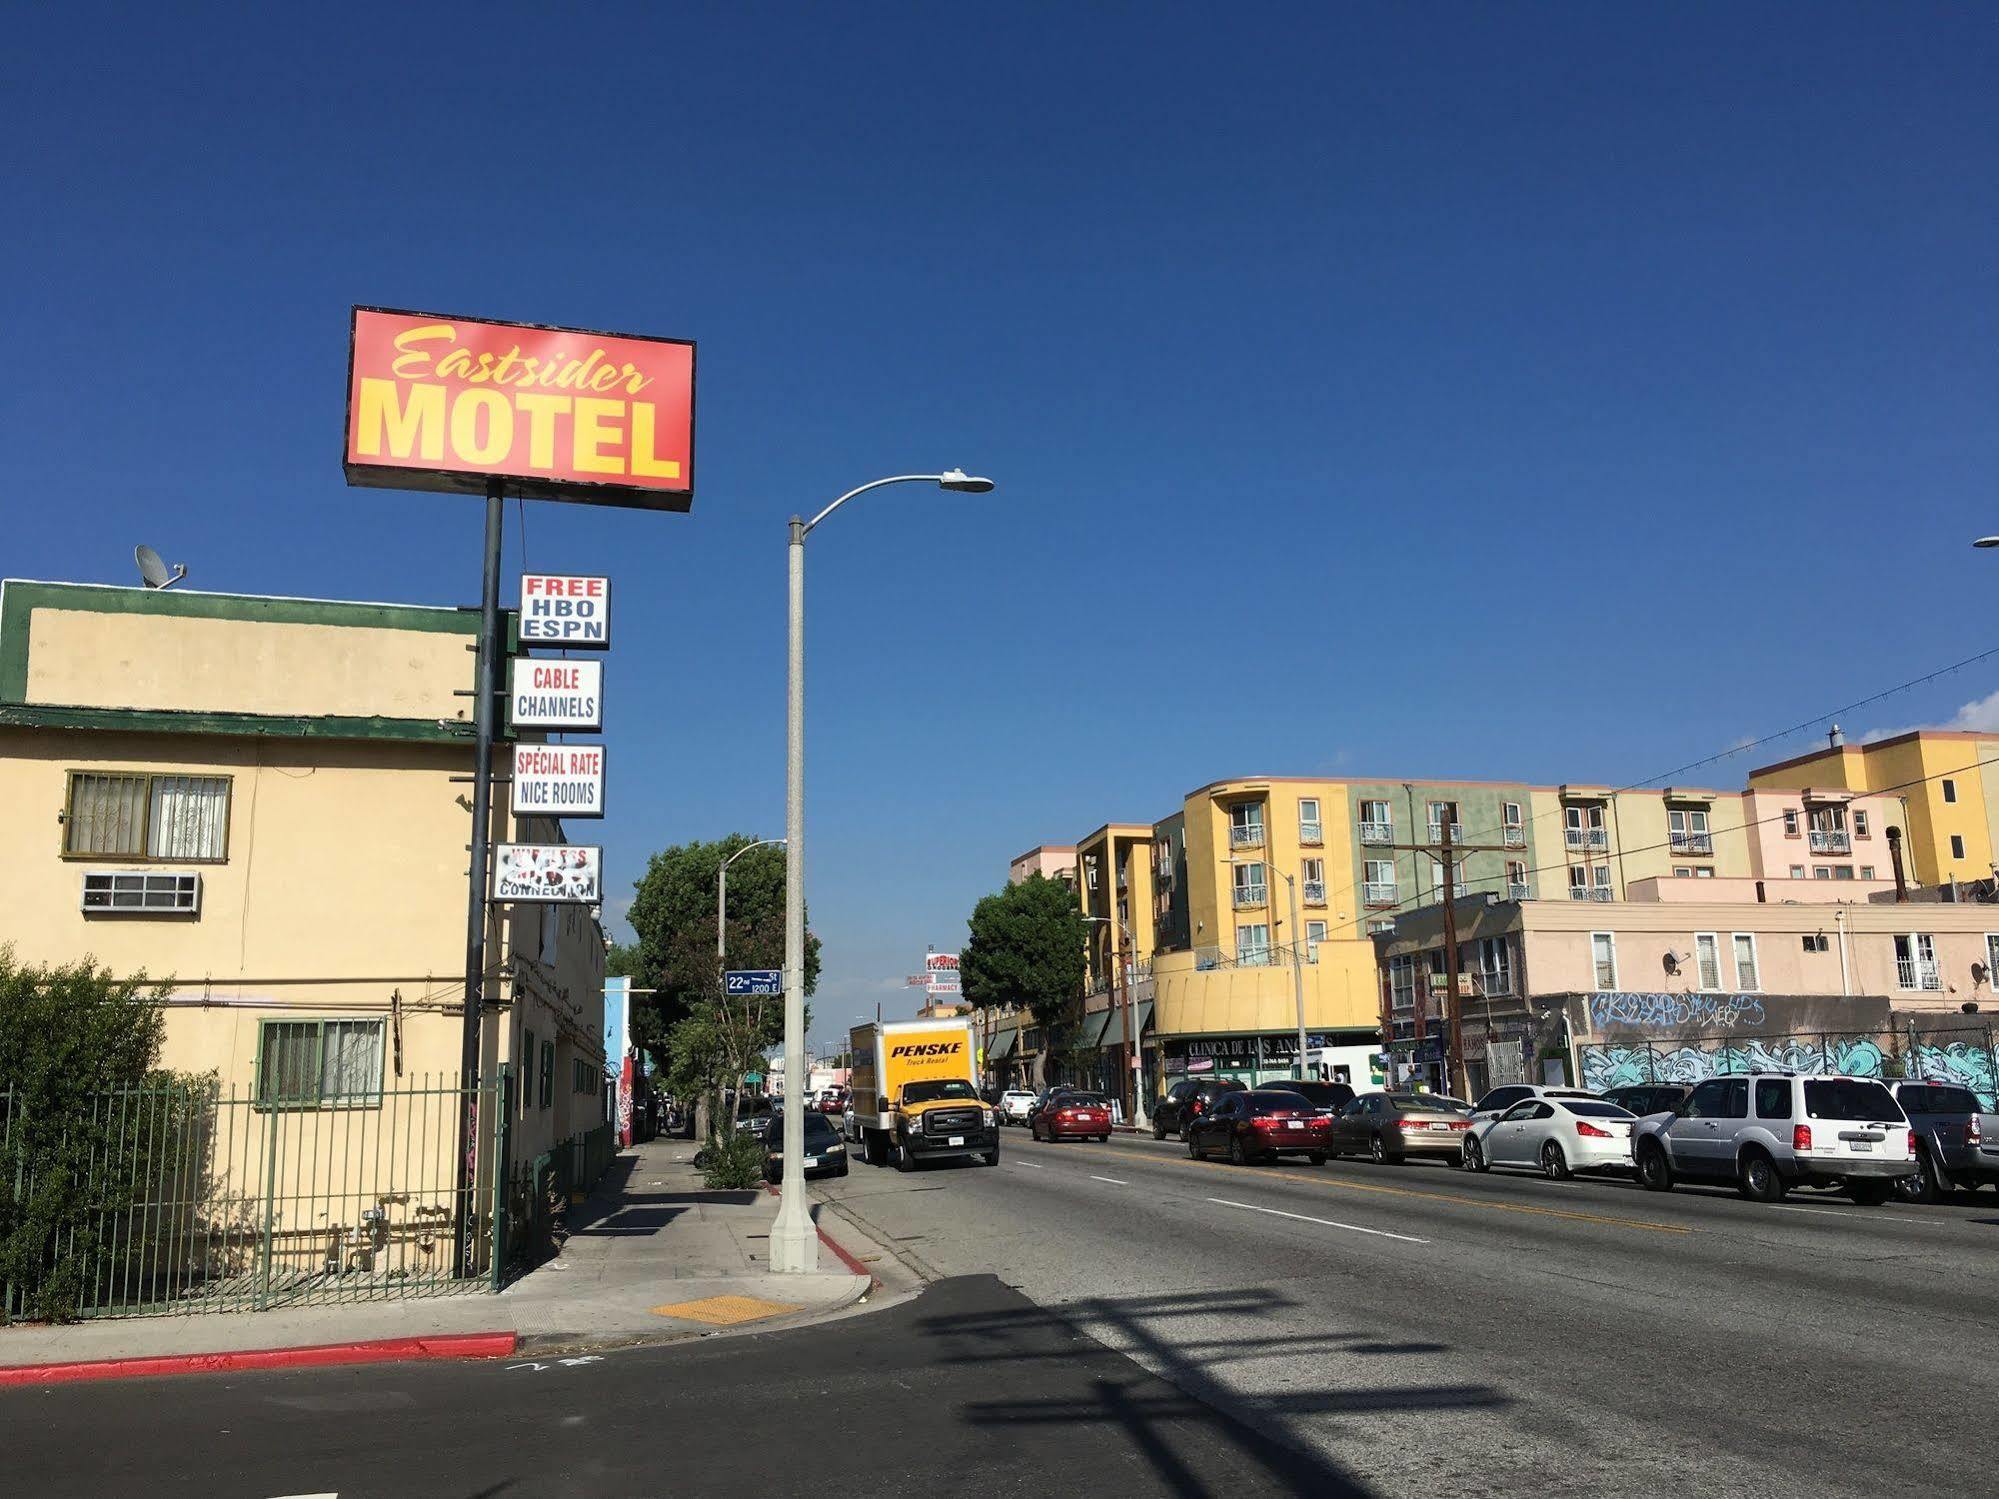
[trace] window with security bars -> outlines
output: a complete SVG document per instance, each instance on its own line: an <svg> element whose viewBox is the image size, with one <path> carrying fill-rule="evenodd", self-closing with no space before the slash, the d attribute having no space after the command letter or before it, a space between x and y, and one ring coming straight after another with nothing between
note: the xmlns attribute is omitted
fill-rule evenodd
<svg viewBox="0 0 1999 1499"><path fill-rule="evenodd" d="M86 772L71 772L64 816L64 854L69 857L188 862L221 862L226 858L231 781L229 777Z"/></svg>
<svg viewBox="0 0 1999 1499"><path fill-rule="evenodd" d="M379 1106L382 1092L384 1023L379 1020L290 1020L262 1022L258 1074L258 1102L263 1108L296 1109Z"/></svg>
<svg viewBox="0 0 1999 1499"><path fill-rule="evenodd" d="M80 908L85 914L170 915L199 915L201 879L199 873L92 872L84 873Z"/></svg>

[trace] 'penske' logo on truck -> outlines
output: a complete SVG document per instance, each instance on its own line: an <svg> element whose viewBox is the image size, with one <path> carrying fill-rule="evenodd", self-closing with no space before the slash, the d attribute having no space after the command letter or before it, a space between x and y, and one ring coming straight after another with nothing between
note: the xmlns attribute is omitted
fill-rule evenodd
<svg viewBox="0 0 1999 1499"><path fill-rule="evenodd" d="M890 1052L890 1057L931 1057L946 1056L962 1051L964 1044L962 1040L945 1043L906 1044L894 1046Z"/></svg>

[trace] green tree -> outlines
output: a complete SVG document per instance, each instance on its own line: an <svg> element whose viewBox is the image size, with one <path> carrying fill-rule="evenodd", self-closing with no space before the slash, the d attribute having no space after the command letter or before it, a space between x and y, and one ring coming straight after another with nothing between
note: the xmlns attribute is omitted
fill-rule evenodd
<svg viewBox="0 0 1999 1499"><path fill-rule="evenodd" d="M0 947L0 1282L24 1287L29 1314L58 1321L72 1317L111 1259L138 1259L150 1230L141 1215L130 1212L159 1155L178 1147L178 1139L148 1140L167 1131L129 1129L132 1118L179 1120L186 1088L154 1073L163 1030L160 1004L170 985L149 983L143 975L120 980L87 959L56 966L20 964L10 947Z"/></svg>
<svg viewBox="0 0 1999 1499"><path fill-rule="evenodd" d="M636 988L653 988L654 994L633 999L634 1041L663 1059L669 1088L679 1097L707 1097L715 1120L721 1090L733 1087L783 1035L782 999L723 1001L716 949L716 876L723 862L756 840L734 833L718 841L674 846L652 856L627 918L638 938L632 970ZM726 944L730 969L783 967L785 851L767 845L747 851L728 868ZM820 969L820 944L808 925L805 946L805 991L813 994ZM724 1119L721 1131L731 1133L733 1120Z"/></svg>
<svg viewBox="0 0 1999 1499"><path fill-rule="evenodd" d="M961 982L966 1002L980 1008L1013 1004L1027 1008L1044 1028L1053 1027L1071 1012L1083 986L1088 928L1074 890L1065 883L1036 874L979 900L969 920L969 939L960 956Z"/></svg>

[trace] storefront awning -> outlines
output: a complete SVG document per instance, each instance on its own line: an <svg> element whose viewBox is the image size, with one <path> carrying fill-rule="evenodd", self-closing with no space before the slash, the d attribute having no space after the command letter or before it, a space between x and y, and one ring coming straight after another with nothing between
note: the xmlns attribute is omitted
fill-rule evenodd
<svg viewBox="0 0 1999 1499"><path fill-rule="evenodd" d="M1084 1015L1075 1045L1080 1049L1087 1050L1101 1047L1106 1025L1114 1012L1108 1009Z"/></svg>
<svg viewBox="0 0 1999 1499"><path fill-rule="evenodd" d="M986 1054L986 1060L989 1065L1002 1060L1012 1053L1018 1033L1012 1029L1006 1029L995 1035Z"/></svg>
<svg viewBox="0 0 1999 1499"><path fill-rule="evenodd" d="M1133 1033L1135 1037L1142 1037L1151 1023L1153 1008L1153 1000L1142 1000L1135 1007L1133 1019Z"/></svg>

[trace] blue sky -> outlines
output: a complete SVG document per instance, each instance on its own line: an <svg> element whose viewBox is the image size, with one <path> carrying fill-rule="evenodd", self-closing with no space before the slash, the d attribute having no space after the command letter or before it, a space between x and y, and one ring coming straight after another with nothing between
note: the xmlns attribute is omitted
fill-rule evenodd
<svg viewBox="0 0 1999 1499"><path fill-rule="evenodd" d="M537 568L609 571L619 607L608 681L614 891L664 843L782 827L783 519L878 474L961 464L1001 482L983 501L891 490L859 501L811 541L810 895L826 951L823 1028L887 1001L926 944L956 945L969 907L1027 846L1170 811L1188 788L1227 774L1328 773L1636 780L1998 643L1999 558L1964 543L1999 526L1999 188L1994 16L1985 6L543 6L268 8L34 7L14 15L0 75L9 229L0 239L10 369L0 399L10 469L0 574L126 582L132 543L149 540L209 589L429 602L477 599L477 501L345 488L337 462L347 307L358 301L699 339L699 495L690 517L529 504L524 555ZM1947 720L1999 687L1990 664L1887 702L1851 729ZM509 576L524 550L510 506Z"/></svg>

